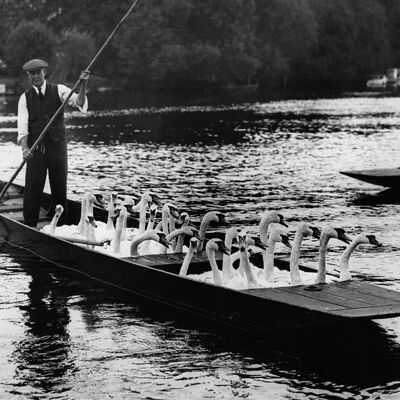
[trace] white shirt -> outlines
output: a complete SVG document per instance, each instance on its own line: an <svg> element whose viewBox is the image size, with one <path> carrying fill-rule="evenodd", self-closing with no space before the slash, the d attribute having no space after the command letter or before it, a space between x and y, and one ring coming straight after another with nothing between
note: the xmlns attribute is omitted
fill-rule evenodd
<svg viewBox="0 0 400 400"><path fill-rule="evenodd" d="M29 115L27 105L26 96L24 92L19 98L18 107L18 111L17 126L18 134L17 143L20 144L21 139L29 134L28 127L28 117ZM83 107L79 106L76 102L78 95L77 93L73 93L68 101L68 105L78 108L81 112L86 113L88 106L88 101L86 96L85 101ZM71 91L69 88L61 84L57 84L58 93L59 97L62 103L67 98ZM41 90L44 96L46 89L46 81L44 81ZM38 93L38 89L35 85L33 87L37 94Z"/></svg>

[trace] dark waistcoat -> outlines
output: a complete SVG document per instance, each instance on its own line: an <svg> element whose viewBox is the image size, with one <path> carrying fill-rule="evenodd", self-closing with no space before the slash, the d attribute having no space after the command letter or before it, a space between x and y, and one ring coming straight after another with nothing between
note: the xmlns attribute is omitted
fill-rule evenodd
<svg viewBox="0 0 400 400"><path fill-rule="evenodd" d="M49 121L58 109L62 103L59 97L58 92L57 85L52 84L47 82L44 98L41 100L33 87L25 92L29 117L28 129L29 133L28 138L28 146L31 147L39 136ZM64 114L62 110L58 115L47 132L43 141L44 144L47 140L57 142L65 139L65 135Z"/></svg>

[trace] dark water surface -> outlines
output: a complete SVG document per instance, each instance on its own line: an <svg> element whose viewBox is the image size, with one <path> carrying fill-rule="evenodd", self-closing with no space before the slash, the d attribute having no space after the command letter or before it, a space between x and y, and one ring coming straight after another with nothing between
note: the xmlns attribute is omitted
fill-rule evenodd
<svg viewBox="0 0 400 400"><path fill-rule="evenodd" d="M143 107L134 102L94 97L91 103L95 109L84 116L68 109L67 122L70 138L70 165L69 188L71 197L76 198L86 190L117 190L140 193L150 188L162 198L188 210L196 223L210 209L222 210L233 225L256 227L263 211L272 208L282 210L293 233L299 221L305 219L321 226L330 223L344 227L351 237L362 232L374 234L383 244L382 248L358 247L350 261L355 278L400 291L400 194L341 176L339 170L400 167L400 98L358 97L228 103L204 100L187 106L170 104L167 100ZM359 325L332 326L267 336L261 341L214 330L137 298L126 298L116 291L72 275L59 274L52 265L23 250L2 244L0 250L0 399L130 399L141 398L164 399L211 398L291 399L400 399L400 317ZM21 162L21 151L16 145L15 99L0 99L0 171L3 178L8 179ZM318 250L315 241L305 241L302 261L316 267ZM328 267L334 269L344 248L339 242L331 241L328 256Z"/></svg>

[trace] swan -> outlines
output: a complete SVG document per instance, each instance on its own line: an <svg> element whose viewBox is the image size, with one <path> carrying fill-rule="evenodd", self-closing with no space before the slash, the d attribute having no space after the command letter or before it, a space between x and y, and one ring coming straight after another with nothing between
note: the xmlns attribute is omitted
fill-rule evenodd
<svg viewBox="0 0 400 400"><path fill-rule="evenodd" d="M61 205L56 205L55 209L55 213L49 225L44 226L41 230L44 233L55 235L57 223L61 216L64 210L63 206Z"/></svg>
<svg viewBox="0 0 400 400"><path fill-rule="evenodd" d="M300 247L303 239L307 237L313 237L317 239L320 239L321 234L320 230L316 227L311 226L307 223L303 222L298 227L296 230L291 253L290 258L290 276L291 278L290 283L292 286L299 285L303 284L299 269L299 263Z"/></svg>
<svg viewBox="0 0 400 400"><path fill-rule="evenodd" d="M375 239L377 238L373 235L367 235L362 233L355 237L342 254L339 265L340 267L340 274L339 281L351 280L352 278L349 267L349 259L351 255L358 245L363 244L371 244L381 248L382 244Z"/></svg>
<svg viewBox="0 0 400 400"><path fill-rule="evenodd" d="M214 222L227 225L228 224L223 213L216 211L211 211L206 213L202 219L200 226L199 233L199 238L198 247L197 251L202 251L204 243L205 235L207 229L211 222Z"/></svg>
<svg viewBox="0 0 400 400"><path fill-rule="evenodd" d="M189 246L179 272L180 277L181 276L186 276L188 271L188 269L194 253L196 252L198 239L197 237L192 237L190 240Z"/></svg>
<svg viewBox="0 0 400 400"><path fill-rule="evenodd" d="M228 282L227 281L227 286L232 288L239 289L245 289L258 288L263 287L258 283L254 268L255 268L250 262L248 253L247 248L251 245L255 245L255 239L250 237L245 233L240 232L238 235L239 248L240 256L240 262L238 270L243 274L244 274L245 280L241 279L242 282L239 283L245 287L238 287L237 283L237 279L234 278ZM242 276L236 275L240 278ZM262 246L265 248L265 245Z"/></svg>
<svg viewBox="0 0 400 400"><path fill-rule="evenodd" d="M275 224L271 227L267 242L267 248L262 251L263 257L263 269L259 273L259 278L262 282L262 284L268 285L273 282L274 274L274 260L275 244L281 242L286 246L291 249L291 245L287 235L279 225Z"/></svg>
<svg viewBox="0 0 400 400"><path fill-rule="evenodd" d="M218 250L224 254L229 254L229 250L225 246L222 240L213 238L208 241L206 247L206 252L212 270L213 282L214 284L222 286L223 284L222 276L221 272L218 267L215 256L215 254Z"/></svg>
<svg viewBox="0 0 400 400"><path fill-rule="evenodd" d="M137 235L133 238L130 247L130 256L132 257L136 257L141 255L138 249L139 244L147 240L153 240L162 244L166 247L169 247L170 243L166 240L166 236L165 235L162 231L154 230L150 230Z"/></svg>
<svg viewBox="0 0 400 400"><path fill-rule="evenodd" d="M147 190L141 197L138 203L134 206L130 205L127 208L130 213L139 212L139 224L138 228L132 230L135 233L143 233L146 229L146 215L147 207L152 204L156 204L157 206L161 206L161 203L159 197Z"/></svg>
<svg viewBox="0 0 400 400"><path fill-rule="evenodd" d="M211 267L211 271L208 271L201 274L195 274L187 275L187 277L198 281L205 282L209 282L213 283L217 285L223 286L222 274L218 267L216 260L215 254L218 250L224 254L228 254L230 250L226 248L222 240L218 238L212 238L207 242L206 249L206 255L207 253L209 263Z"/></svg>
<svg viewBox="0 0 400 400"><path fill-rule="evenodd" d="M236 274L236 270L233 267L233 263L234 261L231 254L223 253L222 275L224 280L226 281L233 278ZM231 251L232 245L233 240L238 240L238 235L241 230L237 227L231 227L226 230L225 235L224 243L225 247Z"/></svg>
<svg viewBox="0 0 400 400"><path fill-rule="evenodd" d="M169 232L170 234L169 227L169 215L172 214L175 218L179 218L179 214L177 208L173 205L170 203L165 203L162 208L161 211L161 221L157 224L156 229L158 230L162 230L166 236Z"/></svg>
<svg viewBox="0 0 400 400"><path fill-rule="evenodd" d="M274 210L269 210L264 213L261 218L258 229L259 229L259 233L261 240L265 243L263 244L267 244L268 240L268 233L269 227L271 223L275 223L280 224L286 227L288 227L288 226L285 221L283 215Z"/></svg>
<svg viewBox="0 0 400 400"><path fill-rule="evenodd" d="M318 271L315 280L315 284L326 283L326 254L329 240L332 238L335 238L344 242L348 244L350 241L349 237L345 233L344 229L340 228L335 228L329 225L322 230L320 239L319 254L318 267Z"/></svg>
<svg viewBox="0 0 400 400"><path fill-rule="evenodd" d="M149 209L149 219L146 227L146 231L149 231L154 229L154 226L157 212L158 208L156 204L152 204ZM142 245L142 250L145 252L149 253L150 251L150 243L153 243L150 241L145 241Z"/></svg>
<svg viewBox="0 0 400 400"><path fill-rule="evenodd" d="M190 218L189 214L185 211L184 211L180 213L179 218L179 222L181 225L181 227L185 227L189 225L190 219ZM182 253L183 251L184 239L184 235L180 235L177 240L176 244L175 249L174 249L176 253Z"/></svg>
<svg viewBox="0 0 400 400"><path fill-rule="evenodd" d="M116 202L117 198L117 194L111 192L110 196L110 200L107 207L107 212L108 210L107 217L106 230L109 231L113 231L114 229L114 223L113 219L115 216Z"/></svg>
<svg viewBox="0 0 400 400"><path fill-rule="evenodd" d="M127 212L125 207L123 205L123 207L116 209L117 216L116 217L116 224L113 238L112 243L112 253L117 254L121 254L121 243L123 235L124 224L124 220L126 220L126 218Z"/></svg>

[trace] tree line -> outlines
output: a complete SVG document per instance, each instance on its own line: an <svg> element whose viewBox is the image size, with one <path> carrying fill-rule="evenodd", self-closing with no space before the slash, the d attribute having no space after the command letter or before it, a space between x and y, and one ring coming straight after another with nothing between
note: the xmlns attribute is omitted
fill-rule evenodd
<svg viewBox="0 0 400 400"><path fill-rule="evenodd" d="M364 85L368 76L374 73L383 72L390 67L400 67L400 2L396 0L155 0L139 0L138 4L99 60L92 72L118 86L139 89L183 90L237 85L256 84L263 90L286 88L299 89L357 88ZM50 72L57 79L74 82L132 3L128 0L97 2L93 0L0 0L2 12L0 16L0 57L8 66L8 74L21 75L21 65L30 58L46 58L51 64Z"/></svg>

